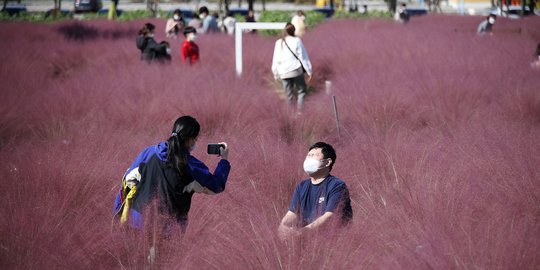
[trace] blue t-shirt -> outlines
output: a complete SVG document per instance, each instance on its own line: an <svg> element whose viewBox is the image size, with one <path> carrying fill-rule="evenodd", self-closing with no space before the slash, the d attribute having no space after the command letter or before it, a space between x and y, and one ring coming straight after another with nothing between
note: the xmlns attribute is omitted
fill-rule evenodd
<svg viewBox="0 0 540 270"><path fill-rule="evenodd" d="M334 176L330 175L317 185L312 184L310 179L304 180L297 185L292 198L289 210L299 215L302 227L311 223L326 212L332 212L341 217L344 222L349 221L352 217L352 211L349 194L346 184L340 179Z"/></svg>

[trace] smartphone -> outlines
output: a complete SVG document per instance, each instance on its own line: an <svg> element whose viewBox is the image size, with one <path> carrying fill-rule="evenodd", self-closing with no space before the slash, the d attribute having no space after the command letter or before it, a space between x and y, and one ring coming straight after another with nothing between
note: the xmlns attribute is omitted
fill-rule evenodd
<svg viewBox="0 0 540 270"><path fill-rule="evenodd" d="M213 155L219 155L221 152L221 148L225 148L225 145L223 144L208 144L207 151L208 154Z"/></svg>

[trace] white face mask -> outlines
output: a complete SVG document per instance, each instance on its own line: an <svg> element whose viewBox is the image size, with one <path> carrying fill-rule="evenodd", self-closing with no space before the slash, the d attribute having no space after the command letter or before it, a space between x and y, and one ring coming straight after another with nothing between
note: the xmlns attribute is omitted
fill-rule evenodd
<svg viewBox="0 0 540 270"><path fill-rule="evenodd" d="M490 24L494 24L496 20L493 18L489 18L488 21Z"/></svg>
<svg viewBox="0 0 540 270"><path fill-rule="evenodd" d="M166 52L169 56L171 53L171 49L170 48L166 48Z"/></svg>
<svg viewBox="0 0 540 270"><path fill-rule="evenodd" d="M190 41L195 41L197 39L197 35L194 34L194 33L190 33L187 35L187 39Z"/></svg>
<svg viewBox="0 0 540 270"><path fill-rule="evenodd" d="M173 20L177 21L181 19L180 18L178 15L174 15L173 18Z"/></svg>
<svg viewBox="0 0 540 270"><path fill-rule="evenodd" d="M318 171L320 168L322 164L322 160L318 160L311 158L307 157L309 158L306 158L303 164L304 171L308 174L310 175Z"/></svg>
<svg viewBox="0 0 540 270"><path fill-rule="evenodd" d="M146 36L153 38L155 36L153 35L155 34L151 33Z"/></svg>
<svg viewBox="0 0 540 270"><path fill-rule="evenodd" d="M204 14L202 14L199 16L201 20L205 20L203 19L207 16Z"/></svg>

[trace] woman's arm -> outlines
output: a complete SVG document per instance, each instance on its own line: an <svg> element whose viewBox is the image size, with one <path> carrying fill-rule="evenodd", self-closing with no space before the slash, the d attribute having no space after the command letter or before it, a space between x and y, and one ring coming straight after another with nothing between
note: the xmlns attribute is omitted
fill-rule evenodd
<svg viewBox="0 0 540 270"><path fill-rule="evenodd" d="M202 186L208 189L214 193L219 193L224 191L225 187L231 167L229 162L227 160L223 159L220 160L213 174L209 170L205 164L194 157L190 155L188 158L188 170L191 176Z"/></svg>
<svg viewBox="0 0 540 270"><path fill-rule="evenodd" d="M301 61L303 66L306 71L307 75L310 76L312 75L312 66L307 52L300 38L298 38L298 44L297 51L299 60Z"/></svg>

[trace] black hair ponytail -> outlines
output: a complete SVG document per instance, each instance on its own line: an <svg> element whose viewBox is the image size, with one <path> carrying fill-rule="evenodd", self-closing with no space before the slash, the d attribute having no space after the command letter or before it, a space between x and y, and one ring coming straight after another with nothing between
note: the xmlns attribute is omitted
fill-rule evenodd
<svg viewBox="0 0 540 270"><path fill-rule="evenodd" d="M200 126L196 119L190 116L182 116L176 120L173 127L171 136L168 140L169 145L167 151L167 165L175 168L179 172L180 176L185 176L187 173L187 167L189 150L186 145L186 143L189 139L196 138L199 134L200 130Z"/></svg>

